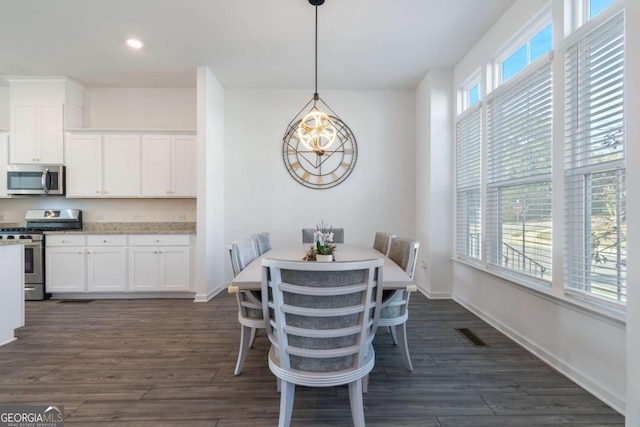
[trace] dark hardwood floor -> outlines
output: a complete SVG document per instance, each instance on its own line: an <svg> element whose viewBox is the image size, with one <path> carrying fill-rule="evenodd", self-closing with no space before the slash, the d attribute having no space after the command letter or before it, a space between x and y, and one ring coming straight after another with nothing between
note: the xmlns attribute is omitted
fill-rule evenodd
<svg viewBox="0 0 640 427"><path fill-rule="evenodd" d="M175 426L257 427L278 425L279 395L267 364L268 343L264 332L257 339L240 376L233 375L239 340L235 298L224 293L207 303L195 303L190 300L97 300L86 303L51 301L27 303L27 325L19 330L19 339L0 348L0 403L64 405L66 426L164 427ZM429 300L417 293L412 299L408 334L414 369L410 374L404 369L399 349L391 344L390 336L380 330L375 342L376 363L364 401L367 426L622 426L625 418L564 377L451 300ZM347 387L319 389L298 387L292 424L296 426L350 426L351 422ZM453 328L469 328L489 345L485 347L475 347Z"/></svg>

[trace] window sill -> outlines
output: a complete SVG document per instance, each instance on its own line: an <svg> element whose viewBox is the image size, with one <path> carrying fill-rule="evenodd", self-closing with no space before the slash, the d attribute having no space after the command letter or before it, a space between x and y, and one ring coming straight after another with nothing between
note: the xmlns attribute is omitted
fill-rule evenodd
<svg viewBox="0 0 640 427"><path fill-rule="evenodd" d="M491 267L487 268L478 263L461 258L452 257L451 260L456 263L472 268L482 273L502 280L509 285L555 304L563 306L567 308L611 324L615 326L626 327L626 312L624 307L613 307L605 303L601 303L590 298L585 297L562 290L563 294L559 295L554 292L551 284L545 285L541 281L531 280L525 280L515 275L506 274Z"/></svg>

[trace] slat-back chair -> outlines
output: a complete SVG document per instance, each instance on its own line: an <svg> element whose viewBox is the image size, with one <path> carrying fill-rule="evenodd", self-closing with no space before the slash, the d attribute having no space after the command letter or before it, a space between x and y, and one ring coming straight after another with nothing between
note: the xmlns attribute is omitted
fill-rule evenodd
<svg viewBox="0 0 640 427"><path fill-rule="evenodd" d="M399 344L407 370L412 371L413 369L409 351L406 333L406 324L409 314L408 308L411 292L407 289L402 289L390 292L386 292L383 299L379 325L381 327L388 327L395 345ZM410 278L413 278L418 255L419 243L411 239L403 238L394 238L391 240L388 257L398 265L403 268Z"/></svg>
<svg viewBox="0 0 640 427"><path fill-rule="evenodd" d="M261 292L241 291L236 293L238 308L238 320L241 325L241 336L239 352L234 374L238 376L241 372L249 348L253 346L257 329L265 327L262 312ZM234 276L236 276L251 262L259 256L257 250L255 241L251 238L247 238L234 241L228 246Z"/></svg>
<svg viewBox="0 0 640 427"><path fill-rule="evenodd" d="M290 426L296 384L311 387L329 387L348 384L354 426L364 426L363 383L374 366L375 356L372 343L377 325L382 294L382 259L352 262L317 263L263 259L262 288L264 316L271 345L269 356L269 368L279 380L281 395L279 426Z"/></svg>

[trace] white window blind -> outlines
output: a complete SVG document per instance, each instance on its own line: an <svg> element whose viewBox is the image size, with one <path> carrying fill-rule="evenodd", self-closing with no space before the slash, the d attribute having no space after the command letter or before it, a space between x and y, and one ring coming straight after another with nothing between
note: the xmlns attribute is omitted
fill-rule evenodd
<svg viewBox="0 0 640 427"><path fill-rule="evenodd" d="M624 100L624 12L621 12L566 49L565 56L565 243L565 288L589 295L623 303L626 299L626 246Z"/></svg>
<svg viewBox="0 0 640 427"><path fill-rule="evenodd" d="M481 154L482 122L481 105L477 104L466 112L457 123L456 131L456 252L458 256L480 259L481 206L480 202L481 188Z"/></svg>
<svg viewBox="0 0 640 427"><path fill-rule="evenodd" d="M487 263L497 266L526 275L548 280L551 278L551 171L552 133L552 83L551 62L548 58L533 65L520 80L505 84L493 93L487 104L488 111L487 128L488 136L487 149Z"/></svg>

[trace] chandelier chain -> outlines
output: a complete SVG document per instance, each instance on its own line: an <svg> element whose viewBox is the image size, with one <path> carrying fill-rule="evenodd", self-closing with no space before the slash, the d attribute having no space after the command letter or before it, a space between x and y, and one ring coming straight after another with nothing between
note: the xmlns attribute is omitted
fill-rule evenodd
<svg viewBox="0 0 640 427"><path fill-rule="evenodd" d="M318 92L318 6L316 3L315 8L315 85L314 98L316 101L319 97Z"/></svg>

